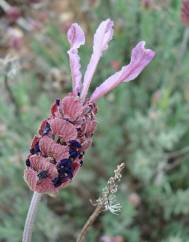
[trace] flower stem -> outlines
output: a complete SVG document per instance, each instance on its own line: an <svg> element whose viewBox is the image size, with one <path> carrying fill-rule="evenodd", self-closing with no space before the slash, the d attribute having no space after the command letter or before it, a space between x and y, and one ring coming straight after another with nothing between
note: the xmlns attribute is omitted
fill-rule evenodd
<svg viewBox="0 0 189 242"><path fill-rule="evenodd" d="M90 227L94 222L99 215L103 210L103 208L104 206L99 204L93 212L87 221L84 225L80 233L77 238L77 241L75 242L83 242L85 238L86 234L88 231Z"/></svg>
<svg viewBox="0 0 189 242"><path fill-rule="evenodd" d="M189 40L189 28L186 28L183 34L183 36L180 49L179 57L179 61L181 61L181 60L185 54L187 49L187 45Z"/></svg>
<svg viewBox="0 0 189 242"><path fill-rule="evenodd" d="M9 83L8 76L6 73L4 77L4 82L5 88L8 94L10 101L14 107L15 116L19 118L20 118L20 111L18 103L11 88Z"/></svg>
<svg viewBox="0 0 189 242"><path fill-rule="evenodd" d="M34 192L30 205L27 215L25 223L23 235L22 242L31 242L32 232L33 225L37 212L38 204L41 198L42 194L35 192Z"/></svg>

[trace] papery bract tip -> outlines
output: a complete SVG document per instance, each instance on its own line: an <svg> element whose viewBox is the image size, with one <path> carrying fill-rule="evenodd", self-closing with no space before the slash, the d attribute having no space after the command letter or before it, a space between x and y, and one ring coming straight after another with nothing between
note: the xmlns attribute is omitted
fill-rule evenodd
<svg viewBox="0 0 189 242"><path fill-rule="evenodd" d="M80 71L80 59L78 53L78 48L85 43L85 36L83 31L81 27L76 23L75 23L73 24L72 24L67 33L68 43L69 41L70 47L70 48L68 52L70 64L71 71L72 77L72 83L73 93L77 95L80 94L81 86L81 81L82 75Z"/></svg>
<svg viewBox="0 0 189 242"><path fill-rule="evenodd" d="M117 86L123 82L127 82L132 80L136 78L151 61L154 57L155 56L155 52L150 49L145 49L145 41L140 41L132 51L130 64L129 64L125 66L119 71L111 76L106 80L98 87L96 88L91 97L91 101L97 101L98 99L106 94Z"/></svg>
<svg viewBox="0 0 189 242"><path fill-rule="evenodd" d="M90 60L88 65L84 76L83 87L81 95L82 100L84 100L86 98L90 84L91 82L98 63L104 51L106 51L109 43L112 38L113 34L113 21L109 19L107 19L100 24L96 31L95 36L94 34L93 48L93 52Z"/></svg>

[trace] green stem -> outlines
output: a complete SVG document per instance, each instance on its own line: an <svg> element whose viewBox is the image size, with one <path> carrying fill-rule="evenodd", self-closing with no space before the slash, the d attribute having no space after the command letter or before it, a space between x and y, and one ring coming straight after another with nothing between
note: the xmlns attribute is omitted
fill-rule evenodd
<svg viewBox="0 0 189 242"><path fill-rule="evenodd" d="M85 239L85 237L89 229L99 215L103 210L103 206L105 205L101 205L101 204L97 206L87 221L84 225L82 229L77 238L76 242L83 242Z"/></svg>
<svg viewBox="0 0 189 242"><path fill-rule="evenodd" d="M179 61L181 61L181 60L185 54L187 49L187 45L189 40L189 28L186 28L184 32L181 44L179 56Z"/></svg>

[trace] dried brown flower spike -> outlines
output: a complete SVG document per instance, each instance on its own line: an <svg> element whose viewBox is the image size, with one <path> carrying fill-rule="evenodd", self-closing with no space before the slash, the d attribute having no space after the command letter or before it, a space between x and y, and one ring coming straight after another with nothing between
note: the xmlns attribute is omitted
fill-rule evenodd
<svg viewBox="0 0 189 242"><path fill-rule="evenodd" d="M116 170L114 170L114 176L109 178L109 179L106 186L103 188L101 196L95 201L97 202L92 202L93 205L97 207L95 209L87 221L84 225L80 233L77 238L77 241L75 242L83 242L87 232L96 219L102 211L109 211L114 214L118 214L121 208L121 206L116 200L115 192L116 193L118 188L118 184L120 181L122 177L122 173L124 168L125 168L125 163L121 163L121 164L117 166Z"/></svg>
<svg viewBox="0 0 189 242"><path fill-rule="evenodd" d="M125 168L125 163L121 163L121 164L117 166L116 170L114 170L114 176L109 178L109 179L106 186L103 188L101 196L97 199L96 204L99 205L99 204L103 206L104 210L109 210L111 213L116 214L120 211L121 207L121 206L116 200L116 198L115 193L116 193L118 189L118 185L122 177L122 173L124 168Z"/></svg>

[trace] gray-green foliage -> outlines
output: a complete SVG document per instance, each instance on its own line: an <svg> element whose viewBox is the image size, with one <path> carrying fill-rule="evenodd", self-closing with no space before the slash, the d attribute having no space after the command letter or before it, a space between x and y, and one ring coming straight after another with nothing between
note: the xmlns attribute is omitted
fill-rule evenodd
<svg viewBox="0 0 189 242"><path fill-rule="evenodd" d="M128 62L131 49L140 40L145 39L147 47L154 49L157 53L155 59L138 79L130 83L121 85L98 103L98 125L93 144L85 158L84 166L73 184L64 190L55 198L46 197L40 206L36 226L34 232L34 241L73 241L93 208L89 202L90 198L95 199L118 163L125 161L127 165L126 178L123 178L123 184L118 196L123 208L119 216L105 213L101 215L88 235L88 241L95 241L102 235L122 235L125 241L134 242L158 241L167 242L189 242L188 218L189 212L188 202L189 198L188 182L189 170L189 129L188 123L189 117L189 95L188 74L189 56L188 51L182 56L181 60L178 59L184 28L179 20L180 10L180 1L168 1L167 6L161 7L160 0L156 3L159 7L151 9L146 9L141 6L141 1L133 0L110 1L107 9L106 1L102 1L97 8L88 10L95 21L91 21L90 28L94 30L101 20L110 17L114 18L117 28L109 50L101 61L92 85L92 89L112 73L111 60L119 61L123 64ZM45 34L31 40L31 45L37 61L41 63L40 68L33 69L30 73L22 73L12 82L11 87L21 110L19 117L14 115L14 104L7 105L6 90L0 98L0 123L6 126L6 131L0 133L0 191L0 240L15 242L20 241L25 217L31 195L22 179L24 162L32 136L36 133L40 120L47 117L51 102L55 97L65 95L59 90L54 90L48 76L51 68L58 68L65 71L66 80L63 87L65 93L70 90L71 84L68 80L70 76L66 53L68 45L63 34L59 33L56 27L49 25ZM89 45L81 48L82 70L86 67L90 52ZM139 198L139 204L135 204L129 197L135 192ZM42 43L40 38L47 38L50 48ZM43 76L43 80L38 79L38 72ZM0 82L3 86L3 76Z"/></svg>

